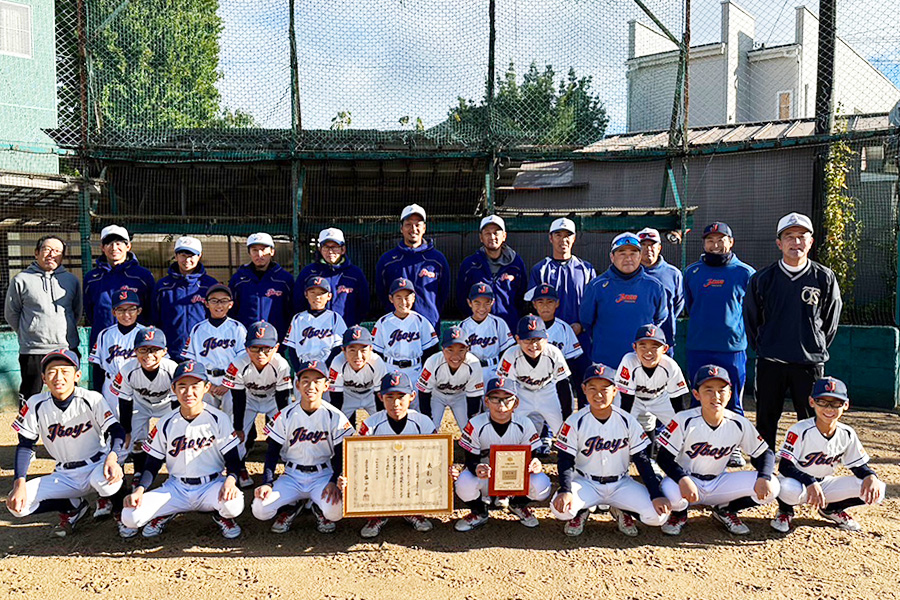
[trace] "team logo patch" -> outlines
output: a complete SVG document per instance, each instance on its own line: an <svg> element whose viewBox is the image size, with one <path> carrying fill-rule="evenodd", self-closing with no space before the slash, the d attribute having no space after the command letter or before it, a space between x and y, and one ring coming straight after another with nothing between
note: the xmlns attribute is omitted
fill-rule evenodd
<svg viewBox="0 0 900 600"><path fill-rule="evenodd" d="M360 339L361 335L361 329L354 329L351 334L351 338L355 340Z"/></svg>
<svg viewBox="0 0 900 600"><path fill-rule="evenodd" d="M615 301L616 304L623 303L632 303L630 304L636 303L638 299L638 295L634 294L625 294L623 293L618 296Z"/></svg>
<svg viewBox="0 0 900 600"><path fill-rule="evenodd" d="M261 338L265 336L267 327L263 326L257 329L255 333L256 338Z"/></svg>
<svg viewBox="0 0 900 600"><path fill-rule="evenodd" d="M354 288L342 285L341 285L336 288L336 293L341 294L346 294L353 293L354 289Z"/></svg>
<svg viewBox="0 0 900 600"><path fill-rule="evenodd" d="M363 436L367 435L367 434L369 430L366 424L364 422L360 427L359 431L359 435Z"/></svg>
<svg viewBox="0 0 900 600"><path fill-rule="evenodd" d="M499 280L502 281L507 281L512 282L515 280L516 276L508 273L504 273L504 274L500 276Z"/></svg>
<svg viewBox="0 0 900 600"><path fill-rule="evenodd" d="M144 339L149 341L154 339L155 335L155 329L151 328L147 328L145 331L144 335Z"/></svg>
<svg viewBox="0 0 900 600"><path fill-rule="evenodd" d="M673 432L677 429L678 425L676 421L672 420L668 425L666 428L669 433Z"/></svg>
<svg viewBox="0 0 900 600"><path fill-rule="evenodd" d="M229 366L226 371L227 375L234 376L238 373L238 370L236 366L232 363L233 364L229 364Z"/></svg>
<svg viewBox="0 0 900 600"><path fill-rule="evenodd" d="M474 432L474 428L471 422L469 422L464 429L465 433L470 435Z"/></svg>
<svg viewBox="0 0 900 600"><path fill-rule="evenodd" d="M801 293L801 300L805 303L811 306L818 304L820 297L821 291L819 288L812 286L803 286Z"/></svg>
<svg viewBox="0 0 900 600"><path fill-rule="evenodd" d="M24 417L28 414L29 408L28 404L23 404L19 411L19 415L23 417Z"/></svg>
<svg viewBox="0 0 900 600"><path fill-rule="evenodd" d="M435 279L437 276L434 270L430 270L423 267L417 275L422 278L426 278Z"/></svg>
<svg viewBox="0 0 900 600"><path fill-rule="evenodd" d="M265 293L265 297L270 297L274 296L278 297L282 296L283 292L279 290L275 290L274 288L269 288Z"/></svg>
<svg viewBox="0 0 900 600"><path fill-rule="evenodd" d="M476 291L480 294L483 294L488 292L487 286L483 284L480 284L478 290Z"/></svg>
<svg viewBox="0 0 900 600"><path fill-rule="evenodd" d="M549 286L543 286L541 290L541 294L548 294L549 292Z"/></svg>
<svg viewBox="0 0 900 600"><path fill-rule="evenodd" d="M345 421L343 427L344 430L352 428L351 427L351 425L349 421Z"/></svg>
<svg viewBox="0 0 900 600"><path fill-rule="evenodd" d="M719 368L714 366L708 369L708 376L711 377L718 377L719 375Z"/></svg>
<svg viewBox="0 0 900 600"><path fill-rule="evenodd" d="M710 278L705 282L703 286L704 288L715 287L722 287L726 281L723 279L718 279Z"/></svg>
<svg viewBox="0 0 900 600"><path fill-rule="evenodd" d="M457 329L458 330L455 330L451 331L451 338L454 339L458 339L462 336L462 331Z"/></svg>
<svg viewBox="0 0 900 600"><path fill-rule="evenodd" d="M536 320L531 320L527 323L528 331L532 331L536 330L536 326L537 324Z"/></svg>
<svg viewBox="0 0 900 600"><path fill-rule="evenodd" d="M113 415L114 414L110 411L106 411L104 414L104 420L111 418Z"/></svg>
<svg viewBox="0 0 900 600"><path fill-rule="evenodd" d="M195 364L193 361L189 361L184 365L183 372L184 373L190 373L194 371Z"/></svg>
<svg viewBox="0 0 900 600"><path fill-rule="evenodd" d="M628 381L630 378L630 373L628 369L628 368L623 366L620 372L620 377L624 380Z"/></svg>
<svg viewBox="0 0 900 600"><path fill-rule="evenodd" d="M567 423L564 423L560 431L560 435L565 436L567 436L571 430L571 426Z"/></svg>
<svg viewBox="0 0 900 600"><path fill-rule="evenodd" d="M427 369L423 369L423 371L421 375L421 379L425 382L426 382L430 379L431 375L431 374ZM392 385L397 385L393 383L392 381Z"/></svg>
<svg viewBox="0 0 900 600"><path fill-rule="evenodd" d="M834 381L830 380L826 381L826 382L824 386L826 391L830 392L834 392L836 388L836 385Z"/></svg>
<svg viewBox="0 0 900 600"><path fill-rule="evenodd" d="M121 300L126 300L128 296L127 291L120 291L118 299Z"/></svg>
<svg viewBox="0 0 900 600"><path fill-rule="evenodd" d="M401 380L401 376L399 374L397 375L393 375L391 378L390 382L391 386L396 386L400 385Z"/></svg>

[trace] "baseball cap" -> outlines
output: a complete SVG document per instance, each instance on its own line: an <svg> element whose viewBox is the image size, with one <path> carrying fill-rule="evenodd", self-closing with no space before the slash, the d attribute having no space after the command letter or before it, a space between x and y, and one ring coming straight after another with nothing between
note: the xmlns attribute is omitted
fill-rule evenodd
<svg viewBox="0 0 900 600"><path fill-rule="evenodd" d="M80 360L77 354L73 350L66 348L61 348L47 353L41 360L41 371L43 372L49 363L56 360L61 360L70 363L76 370L80 370Z"/></svg>
<svg viewBox="0 0 900 600"><path fill-rule="evenodd" d="M594 379L606 379L606 380L614 383L616 374L615 370L610 367L603 364L598 363L592 365L585 371L582 382L582 384Z"/></svg>
<svg viewBox="0 0 900 600"><path fill-rule="evenodd" d="M638 249L641 247L640 240L636 234L629 232L625 232L616 236L611 243L610 252L614 252L622 247L630 245Z"/></svg>
<svg viewBox="0 0 900 600"><path fill-rule="evenodd" d="M731 238L734 238L733 233L730 227L726 224L722 222L714 222L706 227L703 231L702 238L704 238L711 234L716 233L722 234Z"/></svg>
<svg viewBox="0 0 900 600"><path fill-rule="evenodd" d="M660 327L654 324L647 324L638 328L637 332L636 332L634 341L637 342L643 340L654 340L663 344L667 344L666 339Z"/></svg>
<svg viewBox="0 0 900 600"><path fill-rule="evenodd" d="M576 230L575 225L573 221L567 218L558 218L552 222L549 231L551 234L557 231L564 230L575 234Z"/></svg>
<svg viewBox="0 0 900 600"><path fill-rule="evenodd" d="M780 236L783 231L791 227L798 226L806 229L812 234L814 231L812 223L809 217L800 213L792 212L780 219L777 226L776 236Z"/></svg>
<svg viewBox="0 0 900 600"><path fill-rule="evenodd" d="M134 344L134 348L147 347L166 348L166 338L163 331L153 326L148 326L138 330L135 336Z"/></svg>
<svg viewBox="0 0 900 600"><path fill-rule="evenodd" d="M546 328L543 320L536 316L532 315L528 315L521 318L518 323L516 333L519 339L547 338Z"/></svg>
<svg viewBox="0 0 900 600"><path fill-rule="evenodd" d="M718 379L723 381L729 385L732 385L727 371L723 368L715 365L705 365L699 368L694 377L693 388L697 389L705 382L712 379Z"/></svg>
<svg viewBox="0 0 900 600"><path fill-rule="evenodd" d="M492 224L497 225L501 230L506 231L505 223L503 219L496 215L490 215L483 218L480 223L479 230L483 230L487 225Z"/></svg>
<svg viewBox="0 0 900 600"><path fill-rule="evenodd" d="M320 288L329 293L332 291L329 281L327 279L317 276L311 276L306 279L304 286L304 291L308 290L312 288Z"/></svg>
<svg viewBox="0 0 900 600"><path fill-rule="evenodd" d="M413 388L407 375L400 370L395 370L383 376L380 386L380 394L386 394L392 392L400 392L404 394L413 394Z"/></svg>
<svg viewBox="0 0 900 600"><path fill-rule="evenodd" d="M815 382L811 395L814 399L825 398L834 398L850 402L846 385L843 381L833 377L825 377Z"/></svg>
<svg viewBox="0 0 900 600"><path fill-rule="evenodd" d="M208 299L213 293L218 292L228 294L229 298L233 298L232 292L228 286L224 284L220 283L216 283L208 288L207 292L205 297Z"/></svg>
<svg viewBox="0 0 900 600"><path fill-rule="evenodd" d="M130 243L130 237L128 232L124 227L117 225L110 225L103 228L101 232L101 243L105 244L115 240L107 238L118 238Z"/></svg>
<svg viewBox="0 0 900 600"><path fill-rule="evenodd" d="M482 297L494 299L494 293L492 287L485 283L481 282L472 285L468 295L468 299L471 300Z"/></svg>
<svg viewBox="0 0 900 600"><path fill-rule="evenodd" d="M324 362L319 360L315 360L311 361L304 361L300 363L296 373L297 380L304 371L314 371L320 374L324 377L328 378L328 370Z"/></svg>
<svg viewBox="0 0 900 600"><path fill-rule="evenodd" d="M460 344L468 346L466 339L465 332L459 326L452 326L447 328L442 332L441 341L441 347L446 348L454 344Z"/></svg>
<svg viewBox="0 0 900 600"><path fill-rule="evenodd" d="M525 301L534 301L540 299L548 299L559 300L558 290L554 287L546 283L542 283L537 286L527 291L524 297Z"/></svg>
<svg viewBox="0 0 900 600"><path fill-rule="evenodd" d="M505 377L494 377L489 380L485 388L485 396L488 396L492 393L498 391L504 391L511 395L516 395L515 380Z"/></svg>
<svg viewBox="0 0 900 600"><path fill-rule="evenodd" d="M647 240L651 240L657 243L661 243L661 238L660 234L658 230L653 228L644 228L638 232L637 237L642 242Z"/></svg>
<svg viewBox="0 0 900 600"><path fill-rule="evenodd" d="M120 306L127 305L141 306L140 298L137 293L132 290L124 289L114 292L112 303L112 308L114 309Z"/></svg>
<svg viewBox="0 0 900 600"><path fill-rule="evenodd" d="M202 252L202 244L198 238L188 236L184 236L177 239L175 243L174 250L177 253L181 251L191 252L195 255L200 255Z"/></svg>
<svg viewBox="0 0 900 600"><path fill-rule="evenodd" d="M192 377L199 379L201 381L208 381L208 376L204 364L193 360L188 360L179 364L175 369L172 380L173 388L176 382L183 378Z"/></svg>
<svg viewBox="0 0 900 600"><path fill-rule="evenodd" d="M400 220L403 221L410 216L414 214L420 215L424 222L426 219L426 213L424 208L417 204L412 204L405 207L402 211Z"/></svg>
<svg viewBox="0 0 900 600"><path fill-rule="evenodd" d="M367 345L372 345L373 339L368 329L357 325L347 329L343 336L343 348L354 344Z"/></svg>
<svg viewBox="0 0 900 600"><path fill-rule="evenodd" d="M335 228L326 228L319 233L318 240L318 244L321 245L328 241L332 241L345 246L345 239L342 230Z"/></svg>
<svg viewBox="0 0 900 600"><path fill-rule="evenodd" d="M402 277L401 277L394 280L391 284L389 291L389 295L393 295L395 292L402 290L408 290L414 293L415 292L413 284L410 280Z"/></svg>
<svg viewBox="0 0 900 600"><path fill-rule="evenodd" d="M267 233L262 232L258 232L250 235L247 240L247 247L255 245L261 245L270 247L274 248L275 246L274 241L271 235Z"/></svg>
<svg viewBox="0 0 900 600"><path fill-rule="evenodd" d="M259 346L274 347L278 344L279 340L276 328L270 323L263 320L252 323L248 329L244 347Z"/></svg>

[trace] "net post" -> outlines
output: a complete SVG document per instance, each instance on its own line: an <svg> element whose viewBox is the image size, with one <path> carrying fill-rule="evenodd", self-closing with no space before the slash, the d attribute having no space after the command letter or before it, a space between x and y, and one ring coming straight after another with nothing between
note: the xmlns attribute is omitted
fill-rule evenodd
<svg viewBox="0 0 900 600"><path fill-rule="evenodd" d="M86 177L79 183L79 228L81 252L82 278L91 268L92 262L90 205L91 201L90 194L90 188L91 184Z"/></svg>
<svg viewBox="0 0 900 600"><path fill-rule="evenodd" d="M296 276L300 271L301 234L300 229L300 218L302 211L303 190L306 176L306 169L304 163L294 160L292 164L291 178L292 186L292 228L293 250L293 272Z"/></svg>

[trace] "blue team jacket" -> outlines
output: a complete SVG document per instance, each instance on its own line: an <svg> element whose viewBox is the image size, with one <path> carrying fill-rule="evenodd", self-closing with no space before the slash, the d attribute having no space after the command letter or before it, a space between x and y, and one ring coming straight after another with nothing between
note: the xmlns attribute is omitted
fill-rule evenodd
<svg viewBox="0 0 900 600"><path fill-rule="evenodd" d="M523 297L528 288L526 268L523 259L517 254L511 263L502 267L496 275L492 274L487 256L483 247L475 253L464 259L459 269L457 281L457 305L467 316L471 314L467 301L469 291L475 283L485 283L491 286L495 297L492 313L506 322L511 331L515 331L519 318L525 313Z"/></svg>
<svg viewBox="0 0 900 600"><path fill-rule="evenodd" d="M644 273L642 266L640 272L629 279L624 279L610 268L587 285L579 312L581 325L591 333L592 343L591 361L616 368L624 355L631 351L635 333L641 325L654 323L660 326L669 340L672 333L668 329L668 294L660 281Z"/></svg>
<svg viewBox="0 0 900 600"><path fill-rule="evenodd" d="M596 272L591 264L573 255L568 261L559 261L548 256L536 264L531 270L529 280L529 288L545 283L556 288L560 299L560 304L555 316L569 324L580 322L579 309L587 284L596 277Z"/></svg>
<svg viewBox="0 0 900 600"><path fill-rule="evenodd" d="M688 266L684 276L685 298L689 319L686 346L688 350L715 352L739 352L747 349L748 344L742 312L744 299L754 269L734 256L723 266L709 266L701 260Z"/></svg>
<svg viewBox="0 0 900 600"><path fill-rule="evenodd" d="M104 255L96 259L95 267L84 276L83 294L85 319L91 327L90 346L92 348L100 331L116 322L112 312L112 296L115 292L125 288L129 289L137 294L143 308L138 322L149 325L152 321L151 296L154 288L155 280L151 272L140 265L135 255L129 252L125 261L119 265L111 266Z"/></svg>
<svg viewBox="0 0 900 600"><path fill-rule="evenodd" d="M684 309L685 304L684 295L683 276L680 270L667 262L661 255L653 267L643 267L646 273L660 281L669 294L669 322L666 329L671 332L673 337L667 340L670 347L674 347L674 337L676 329L676 320Z"/></svg>
<svg viewBox="0 0 900 600"><path fill-rule="evenodd" d="M234 305L229 314L233 318L248 328L256 321L265 320L274 326L279 335L278 340L282 339L286 333L293 315L292 293L294 280L292 275L277 263L273 261L262 275L258 274L251 263L243 265L238 269L229 281L229 286L233 294Z"/></svg>
<svg viewBox="0 0 900 600"><path fill-rule="evenodd" d="M416 299L414 310L423 316L436 328L440 320L440 313L449 296L451 272L447 260L443 254L435 248L432 240L427 240L417 248L410 248L401 241L395 248L383 254L376 265L376 293L386 312L393 312L393 306L389 300L389 290L391 282L400 277L410 279L415 287Z"/></svg>
<svg viewBox="0 0 900 600"><path fill-rule="evenodd" d="M360 323L368 316L370 305L369 297L370 295L369 284L361 269L355 265L345 256L343 261L336 265L330 265L321 260L308 265L302 269L296 281L294 300L294 312L298 313L310 309L304 293L304 283L309 277L317 276L329 281L333 297L327 308L342 316L347 326L351 327Z"/></svg>
<svg viewBox="0 0 900 600"><path fill-rule="evenodd" d="M195 272L187 275L181 275L176 263L169 267L168 274L156 283L153 298L153 314L156 325L165 333L170 357L177 362L181 360L183 350L192 327L207 318L206 306L204 302L207 289L218 281L207 274L203 265L199 264Z"/></svg>

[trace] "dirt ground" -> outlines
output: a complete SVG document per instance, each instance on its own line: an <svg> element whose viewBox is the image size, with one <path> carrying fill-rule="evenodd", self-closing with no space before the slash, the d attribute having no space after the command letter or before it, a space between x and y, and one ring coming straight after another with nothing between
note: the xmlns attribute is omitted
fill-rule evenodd
<svg viewBox="0 0 900 600"><path fill-rule="evenodd" d="M741 538L730 535L703 511L692 511L683 536L674 539L644 525L638 538L623 537L607 514L594 516L581 537L568 539L545 505L538 508L540 528L528 531L506 512L494 512L487 526L465 534L454 532L450 516L442 518L431 533L419 534L398 519L392 520L375 543L359 537L360 520L341 521L335 535L316 534L312 516L307 513L297 519L291 532L280 536L269 533L267 523L256 522L247 510L239 520L245 532L237 541L223 540L208 515L182 515L156 540L118 538L113 521L93 522L89 515L73 536L61 540L50 533L57 516L50 514L14 521L5 509L0 509L0 596L19 598L157 598L202 600L231 598L478 599L598 598L789 598L880 599L900 597L900 422L897 414L849 412L844 419L858 430L878 473L887 483L887 499L882 506L855 509L864 533L847 533L826 524L805 507L798 512L795 531L784 537L767 526L775 507L748 510L743 514L752 534ZM5 496L11 486L15 436L4 424L0 428L0 492ZM53 467L46 454L40 452L31 473L46 473ZM0 424L12 422L13 411L0 412ZM261 462L250 462L251 473L261 473ZM466 514L459 505L452 520ZM259 446L250 458L261 461ZM794 417L789 413L783 423L790 426Z"/></svg>

